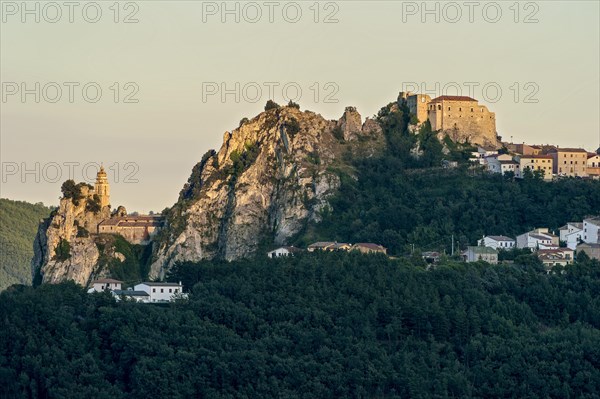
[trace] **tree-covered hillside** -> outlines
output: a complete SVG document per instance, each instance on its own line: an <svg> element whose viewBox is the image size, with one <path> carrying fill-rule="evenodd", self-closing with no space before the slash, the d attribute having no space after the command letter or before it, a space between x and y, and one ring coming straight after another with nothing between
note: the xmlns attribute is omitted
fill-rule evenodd
<svg viewBox="0 0 600 399"><path fill-rule="evenodd" d="M426 123L417 134L410 133L408 113L406 105L384 107L378 115L388 142L388 148L381 156L369 158L348 157L355 170L354 176L341 173L341 189L330 202L333 210L324 212L322 223L309 225L294 241L300 247L315 241L374 242L386 246L391 254L399 255L408 253L412 247L423 250L450 250L452 234L461 247L472 245L484 235L517 235L538 227L556 229L570 221L581 221L583 217L600 214L600 181L567 178L546 182L539 176L529 175L523 180L491 173L469 166L470 146L454 143L447 138L441 143ZM457 168L442 168L442 160L459 162Z"/></svg>
<svg viewBox="0 0 600 399"><path fill-rule="evenodd" d="M33 242L41 219L48 217L51 210L40 203L32 204L21 201L14 201L6 199L0 199L0 291L13 284L31 284L31 261L33 254Z"/></svg>
<svg viewBox="0 0 600 399"><path fill-rule="evenodd" d="M0 294L0 397L91 398L160 397L179 398L521 398L594 398L600 396L600 263L588 260L565 269L564 274L546 274L531 255L518 260L530 266L447 263L427 272L418 259L393 261L385 257L343 253L307 254L287 259L191 264L180 265L169 278L194 286L188 302L162 306L147 304L117 303L107 294L86 294L83 288L70 284L17 287Z"/></svg>

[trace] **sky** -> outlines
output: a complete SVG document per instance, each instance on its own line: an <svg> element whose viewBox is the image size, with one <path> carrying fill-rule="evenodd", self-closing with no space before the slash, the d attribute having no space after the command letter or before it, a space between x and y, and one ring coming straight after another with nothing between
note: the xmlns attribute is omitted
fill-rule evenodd
<svg viewBox="0 0 600 399"><path fill-rule="evenodd" d="M593 152L600 144L600 9L598 1L476 1L472 2L352 1L164 1L28 2L0 1L0 23L0 157L2 166L1 197L57 205L61 183L69 178L92 183L99 163L108 170L113 208L122 204L130 211L160 211L174 203L192 168L207 150L220 148L224 133L237 127L241 118L258 115L270 97L281 104L290 99L330 120L340 118L346 106L356 106L364 118L375 114L383 106L397 98L399 92L408 90L432 95L470 95L496 113L497 130L502 140L585 148Z"/></svg>

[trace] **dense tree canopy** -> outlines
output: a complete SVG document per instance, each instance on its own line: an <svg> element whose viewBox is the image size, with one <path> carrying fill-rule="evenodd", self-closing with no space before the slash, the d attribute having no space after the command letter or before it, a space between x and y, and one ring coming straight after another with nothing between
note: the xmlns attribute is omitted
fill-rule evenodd
<svg viewBox="0 0 600 399"><path fill-rule="evenodd" d="M33 242L41 219L48 217L51 210L42 204L32 204L21 201L13 201L6 199L0 199L0 291L13 284L31 284L31 260L33 256Z"/></svg>
<svg viewBox="0 0 600 399"><path fill-rule="evenodd" d="M0 295L0 381L0 397L97 398L153 397L268 398L346 397L355 398L509 397L590 398L600 395L600 263L589 261L566 268L563 273L546 274L534 261L531 266L448 263L426 272L417 259L391 260L383 256L333 253L304 255L286 259L190 264L180 264L169 277L191 287L190 301L164 306L116 302L107 294L86 294L82 288L70 283L33 288L15 286Z"/></svg>

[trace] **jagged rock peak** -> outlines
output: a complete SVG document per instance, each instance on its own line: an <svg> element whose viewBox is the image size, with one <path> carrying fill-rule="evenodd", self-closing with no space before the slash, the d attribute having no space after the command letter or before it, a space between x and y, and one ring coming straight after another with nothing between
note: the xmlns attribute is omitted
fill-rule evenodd
<svg viewBox="0 0 600 399"><path fill-rule="evenodd" d="M151 269L152 276L160 276L178 261L197 261L203 259L220 258L230 260L250 255L267 245L282 244L303 229L308 221L319 221L321 210L328 204L326 199L338 189L339 178L330 168L341 158L344 137L335 137L334 129L341 126L340 121L328 121L320 115L309 111L301 111L296 107L288 106L268 110L249 120L244 119L238 128L224 134L223 143L219 151L209 151L193 169L192 174L181 192L180 199L171 210L168 219L170 233L160 244L156 259ZM354 108L347 108L344 116L343 128L354 135L363 133L374 134L382 130L374 120L362 126L360 116Z"/></svg>

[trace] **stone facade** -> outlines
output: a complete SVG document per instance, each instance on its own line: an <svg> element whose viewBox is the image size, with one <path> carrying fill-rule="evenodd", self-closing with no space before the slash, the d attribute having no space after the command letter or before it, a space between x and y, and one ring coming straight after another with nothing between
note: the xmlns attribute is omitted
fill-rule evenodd
<svg viewBox="0 0 600 399"><path fill-rule="evenodd" d="M432 130L448 135L452 140L464 142L468 141L475 144L498 148L499 144L496 129L495 113L489 111L487 107L479 104L477 100L464 96L442 96L432 99L428 95L407 93L400 93L400 98L405 99L410 112L416 116L420 124L429 119Z"/></svg>
<svg viewBox="0 0 600 399"><path fill-rule="evenodd" d="M95 183L94 192L98 196L100 200L100 204L102 208L110 204L110 189L106 173L102 165L99 171L97 174L97 178Z"/></svg>
<svg viewBox="0 0 600 399"><path fill-rule="evenodd" d="M544 180L552 180L553 176L553 160L552 156L538 155L522 155L524 156L517 157L519 162L519 167L515 176L522 179L525 169L529 169L533 171L540 171L544 173Z"/></svg>
<svg viewBox="0 0 600 399"><path fill-rule="evenodd" d="M558 148L548 153L553 157L553 172L562 176L579 177L583 177L587 176L587 160L588 154L586 150L578 148Z"/></svg>
<svg viewBox="0 0 600 399"><path fill-rule="evenodd" d="M119 234L124 237L127 241L133 244L148 244L156 233L163 227L164 220L162 216L145 215L140 216L136 216L112 217L101 222L98 226L98 233L111 234Z"/></svg>

